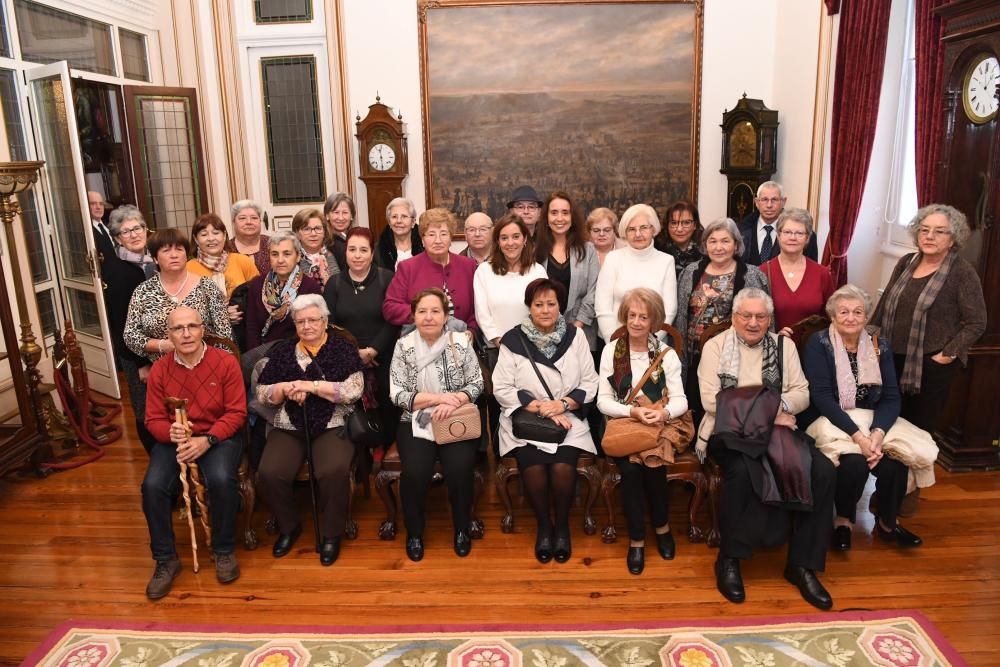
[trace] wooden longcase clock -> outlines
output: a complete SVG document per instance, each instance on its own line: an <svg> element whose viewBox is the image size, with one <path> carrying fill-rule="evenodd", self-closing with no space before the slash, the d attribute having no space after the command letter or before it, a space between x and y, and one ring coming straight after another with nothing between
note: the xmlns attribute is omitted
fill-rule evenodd
<svg viewBox="0 0 1000 667"><path fill-rule="evenodd" d="M757 186L771 178L776 169L778 111L767 108L761 100L747 98L745 92L733 110L724 112L721 126L723 134L722 165L720 172L727 176L727 215L738 222L753 210Z"/></svg>
<svg viewBox="0 0 1000 667"><path fill-rule="evenodd" d="M403 194L402 184L408 173L407 144L405 130L401 115L394 117L390 108L382 103L378 96L364 119L357 117L356 134L359 144L360 178L366 184L369 227L377 240L386 225L385 210L389 202Z"/></svg>

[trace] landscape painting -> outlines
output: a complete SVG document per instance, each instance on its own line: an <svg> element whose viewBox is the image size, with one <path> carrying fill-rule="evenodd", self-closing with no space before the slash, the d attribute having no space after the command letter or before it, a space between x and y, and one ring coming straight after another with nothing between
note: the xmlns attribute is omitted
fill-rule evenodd
<svg viewBox="0 0 1000 667"><path fill-rule="evenodd" d="M702 2L560 2L473 0L434 0L420 4L423 95L428 206L446 206L462 218L475 211L486 211L494 220L504 213L511 192L522 183L533 186L544 199L551 191L564 190L574 197L585 214L599 206L608 206L620 214L633 203L649 203L662 215L668 205L679 198L696 198Z"/></svg>

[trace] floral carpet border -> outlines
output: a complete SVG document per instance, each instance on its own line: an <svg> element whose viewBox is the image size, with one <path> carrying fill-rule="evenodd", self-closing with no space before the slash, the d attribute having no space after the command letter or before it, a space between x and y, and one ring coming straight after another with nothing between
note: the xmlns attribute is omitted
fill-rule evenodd
<svg viewBox="0 0 1000 667"><path fill-rule="evenodd" d="M680 621L645 621L632 623L424 625L388 626L267 626L119 622L95 620L68 621L55 628L21 665L52 665L60 667L150 667L163 664L226 667L355 667L363 665L397 665L401 667L561 667L616 664L644 667L660 664L687 667L782 667L789 665L846 667L863 663L888 667L960 667L967 664L939 631L920 611L895 610Z"/></svg>

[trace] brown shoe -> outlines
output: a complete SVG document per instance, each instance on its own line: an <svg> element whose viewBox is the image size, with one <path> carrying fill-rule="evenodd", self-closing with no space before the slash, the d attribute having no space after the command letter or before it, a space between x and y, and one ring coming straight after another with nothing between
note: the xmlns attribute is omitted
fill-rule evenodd
<svg viewBox="0 0 1000 667"><path fill-rule="evenodd" d="M164 597L170 592L173 580L177 577L181 570L181 563L179 559L175 557L166 561L156 561L154 572L146 588L146 594L149 599L156 600Z"/></svg>
<svg viewBox="0 0 1000 667"><path fill-rule="evenodd" d="M240 577L240 570L234 554L225 554L215 553L215 560L217 580L222 584L231 583Z"/></svg>

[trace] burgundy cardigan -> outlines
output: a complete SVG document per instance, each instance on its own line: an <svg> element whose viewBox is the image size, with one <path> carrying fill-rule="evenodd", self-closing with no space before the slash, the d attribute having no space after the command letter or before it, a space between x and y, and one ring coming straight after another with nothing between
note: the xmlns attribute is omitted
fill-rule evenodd
<svg viewBox="0 0 1000 667"><path fill-rule="evenodd" d="M466 323L470 330L478 328L475 318L473 286L473 277L478 265L473 259L449 252L449 264L445 267L431 260L427 253L423 252L400 263L386 293L383 309L383 315L386 321L394 325L399 326L412 322L411 301L416 294L423 289L431 287L443 288L447 284L447 290L454 305L454 317Z"/></svg>

